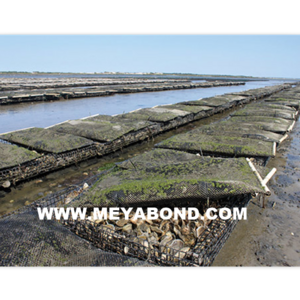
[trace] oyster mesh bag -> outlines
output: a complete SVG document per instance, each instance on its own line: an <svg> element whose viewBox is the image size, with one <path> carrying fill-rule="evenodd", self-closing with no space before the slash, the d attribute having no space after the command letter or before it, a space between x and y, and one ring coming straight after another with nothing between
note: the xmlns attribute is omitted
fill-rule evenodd
<svg viewBox="0 0 300 300"><path fill-rule="evenodd" d="M139 266L148 264L139 260L121 255L102 251L86 241L82 239L60 224L53 220L47 221L43 221L39 220L35 209L31 208L21 212L0 218L0 266Z"/></svg>
<svg viewBox="0 0 300 300"><path fill-rule="evenodd" d="M219 158L203 157L178 151L162 149L155 149L118 164L114 170L104 175L94 184L92 188L80 195L80 197L71 203L75 206L97 207L106 206L128 206L133 205L148 206L152 204L168 203L177 200L188 200L192 199L205 200L208 198L212 199L216 199L224 197L250 193L263 193L265 192L258 179L249 166L245 158Z"/></svg>
<svg viewBox="0 0 300 300"><path fill-rule="evenodd" d="M209 225L203 228L200 235L196 238L192 244L184 245L184 243L190 241L183 239L181 242L178 237L166 243L167 238L163 239L159 244L150 235L146 236L140 236L134 231L127 232L116 226L110 221L110 225L103 225L88 219L82 220L75 220L71 219L61 222L65 225L72 231L83 238L90 241L95 246L106 251L111 251L120 254L143 260L151 264L165 266L208 266L212 264L215 258L231 233L238 221L231 217L225 221L218 218L209 223ZM216 202L211 206L218 207L226 207L230 209L234 207L241 208L247 206L251 198L251 194L246 194L230 197ZM199 207L199 203L193 202L177 202L176 205L180 205Z"/></svg>
<svg viewBox="0 0 300 300"><path fill-rule="evenodd" d="M207 208L212 206L218 209L224 207L231 209L235 207L241 208L246 206L254 193L265 193L264 189L244 158L220 158L200 157L196 155L178 151L162 149L156 149L117 164L114 169L100 176L88 190L82 192L72 201L67 205L73 207L89 207L91 212L94 207L144 207L154 206L159 209L163 207L197 207L201 214L205 214ZM154 224L145 226L140 224L131 225L125 222L125 226L110 220L106 222L96 221L92 218L82 220L65 220L61 222L71 229L76 234L90 241L96 246L106 251L110 251L148 261L153 264L175 266L202 266L211 265L214 259L224 244L237 222L232 217L227 220L217 219L206 224L201 229L199 235L187 238L179 233L179 237L175 233L174 224L169 223L168 227L174 237L166 243L162 242L158 245L152 235L154 231L158 232ZM269 172L268 168L260 167L263 178ZM160 228L164 226L160 223Z"/></svg>
<svg viewBox="0 0 300 300"><path fill-rule="evenodd" d="M97 156L99 150L95 144L63 153L51 153L43 155L39 155L22 147L6 144L0 142L0 149L4 149L8 154L8 158L6 161L5 165L0 163L0 186L7 180L14 184L20 181L37 176L38 175L62 168L81 161L87 159ZM20 152L20 155L11 155L14 149ZM22 153L30 154L26 156Z"/></svg>

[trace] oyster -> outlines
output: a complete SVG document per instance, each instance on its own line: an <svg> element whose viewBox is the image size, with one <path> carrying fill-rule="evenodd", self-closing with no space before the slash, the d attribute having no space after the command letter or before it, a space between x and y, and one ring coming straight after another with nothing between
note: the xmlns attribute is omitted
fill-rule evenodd
<svg viewBox="0 0 300 300"><path fill-rule="evenodd" d="M122 229L122 231L127 232L125 233L130 233L132 230L132 224L126 224Z"/></svg>
<svg viewBox="0 0 300 300"><path fill-rule="evenodd" d="M130 220L123 219L119 219L115 224L120 227L122 227L128 223L129 221Z"/></svg>
<svg viewBox="0 0 300 300"><path fill-rule="evenodd" d="M184 247L180 249L175 255L175 257L179 257L177 258L182 259L186 257L187 253L190 249L189 247Z"/></svg>
<svg viewBox="0 0 300 300"><path fill-rule="evenodd" d="M183 241L186 244L184 245L190 246L190 247L195 245L196 239L197 238L195 238L193 233L186 235L182 235L181 237Z"/></svg>
<svg viewBox="0 0 300 300"><path fill-rule="evenodd" d="M111 230L115 230L115 226L111 224L107 224L105 225L101 225L101 228L107 228Z"/></svg>
<svg viewBox="0 0 300 300"><path fill-rule="evenodd" d="M162 252L164 252L166 248L164 247L168 246L167 244L173 240L173 236L171 232L169 231L163 236L162 237L160 243L160 248Z"/></svg>
<svg viewBox="0 0 300 300"><path fill-rule="evenodd" d="M195 233L195 237L197 237L197 238L205 231L205 227L204 226L200 226L196 229Z"/></svg>
<svg viewBox="0 0 300 300"><path fill-rule="evenodd" d="M152 231L156 233L161 235L162 233L163 235L163 231L159 228L156 226L152 226L150 225L151 232Z"/></svg>
<svg viewBox="0 0 300 300"><path fill-rule="evenodd" d="M177 239L173 240L170 244L169 247L176 250L179 250L184 247L184 243L183 241L179 239Z"/></svg>
<svg viewBox="0 0 300 300"><path fill-rule="evenodd" d="M144 223L143 223L139 225L137 225L137 229L142 230L140 231L145 232L150 233L151 231L150 226L148 224Z"/></svg>

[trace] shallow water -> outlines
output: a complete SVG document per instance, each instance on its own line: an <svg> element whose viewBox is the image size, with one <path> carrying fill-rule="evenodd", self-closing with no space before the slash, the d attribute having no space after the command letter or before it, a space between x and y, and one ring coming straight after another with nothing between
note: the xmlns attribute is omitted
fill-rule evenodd
<svg viewBox="0 0 300 300"><path fill-rule="evenodd" d="M97 114L105 114L110 115L119 114L141 108L152 107L156 105L160 105L174 103L187 100L196 100L201 98L219 95L272 85L280 84L284 81L256 81L254 82L246 82L246 85L238 86L205 88L177 90L158 92L137 93L127 94L117 94L112 96L84 98L49 102L23 103L15 105L10 105L0 106L0 133L3 133L30 127L46 127L71 119L77 119Z"/></svg>

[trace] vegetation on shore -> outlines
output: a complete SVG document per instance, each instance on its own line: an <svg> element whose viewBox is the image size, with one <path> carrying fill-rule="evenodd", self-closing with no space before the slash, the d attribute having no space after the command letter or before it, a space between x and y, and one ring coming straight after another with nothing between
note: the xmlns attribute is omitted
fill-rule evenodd
<svg viewBox="0 0 300 300"><path fill-rule="evenodd" d="M107 72L109 71L101 72L44 72L36 71L32 72L24 71L0 71L0 75L132 75L134 76L139 75L148 76L146 75L155 76L184 76L188 77L209 78L236 78L253 79L251 80L258 79L263 80L263 79L267 80L274 79L294 79L292 78L286 78L264 77L259 77L243 75L239 75L217 74L204 74L182 73L173 73L151 72ZM293 78L296 79L298 78Z"/></svg>

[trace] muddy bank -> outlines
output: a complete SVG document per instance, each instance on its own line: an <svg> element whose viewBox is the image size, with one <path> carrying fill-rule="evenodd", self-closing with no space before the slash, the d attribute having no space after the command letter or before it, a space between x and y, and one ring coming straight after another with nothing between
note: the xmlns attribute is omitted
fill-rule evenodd
<svg viewBox="0 0 300 300"><path fill-rule="evenodd" d="M236 228L219 254L214 262L213 266L300 266L300 230L300 155L299 151L300 143L300 125L298 122L292 134L281 146L278 151L276 157L269 162L268 166L277 168L277 172L268 184L273 194L269 198L265 209L262 209L257 201L251 202L248 207L248 220L239 222Z"/></svg>

